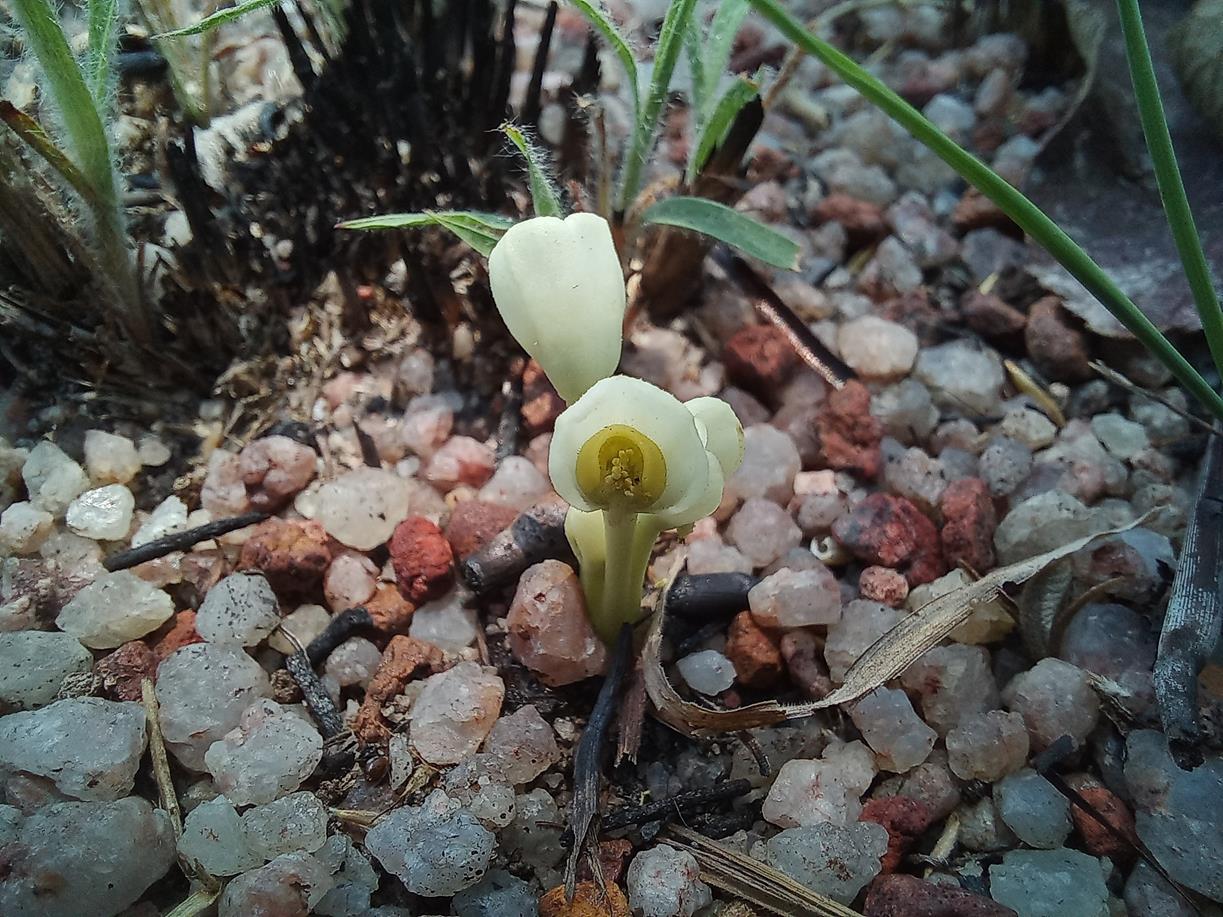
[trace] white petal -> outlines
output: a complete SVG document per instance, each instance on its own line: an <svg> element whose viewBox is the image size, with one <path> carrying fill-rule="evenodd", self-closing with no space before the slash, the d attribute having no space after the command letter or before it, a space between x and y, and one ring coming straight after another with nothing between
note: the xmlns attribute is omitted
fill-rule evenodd
<svg viewBox="0 0 1223 917"><path fill-rule="evenodd" d="M549 467L554 489L572 505L584 510L593 508L578 490L576 475L576 457L588 439L606 427L615 424L625 424L641 432L658 446L666 462L667 481L663 492L648 513L665 512L681 501L687 501L694 489L702 493L708 484L707 452L698 432L694 415L669 393L645 381L621 375L600 380L556 419L550 450Z"/></svg>
<svg viewBox="0 0 1223 917"><path fill-rule="evenodd" d="M608 223L596 214L578 213L561 220L555 217L537 217L512 226L494 248L489 260L490 281L495 302L511 334L539 364L563 398L572 404L596 381L613 373L620 359L626 297L623 275Z"/></svg>
<svg viewBox="0 0 1223 917"><path fill-rule="evenodd" d="M744 436L741 424L728 403L716 397L700 397L684 402L686 406L704 427L706 448L718 459L723 476L728 477L740 466L744 453Z"/></svg>
<svg viewBox="0 0 1223 917"><path fill-rule="evenodd" d="M665 511L655 514L661 530L683 527L712 514L721 503L724 489L724 480L718 460L712 453L707 452L705 456L708 463L708 476L703 487L693 489L682 502Z"/></svg>
<svg viewBox="0 0 1223 917"><path fill-rule="evenodd" d="M604 517L601 511L587 512L571 507L567 513L564 525L566 536L580 565L585 567L591 564L603 564L606 553L606 546Z"/></svg>

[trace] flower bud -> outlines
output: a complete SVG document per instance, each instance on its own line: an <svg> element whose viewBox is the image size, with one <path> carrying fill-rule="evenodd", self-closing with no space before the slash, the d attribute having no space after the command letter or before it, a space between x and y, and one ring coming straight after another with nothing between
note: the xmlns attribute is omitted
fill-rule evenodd
<svg viewBox="0 0 1223 917"><path fill-rule="evenodd" d="M613 374L620 359L626 296L623 274L607 221L592 213L575 213L563 220L555 217L537 217L513 225L496 245L489 258L489 274L494 301L511 334L538 363L563 399L571 405L596 382Z"/></svg>

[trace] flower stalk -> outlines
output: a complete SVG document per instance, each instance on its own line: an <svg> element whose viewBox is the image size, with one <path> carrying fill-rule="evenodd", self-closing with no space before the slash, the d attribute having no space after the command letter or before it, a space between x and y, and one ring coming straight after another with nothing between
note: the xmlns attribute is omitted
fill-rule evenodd
<svg viewBox="0 0 1223 917"><path fill-rule="evenodd" d="M605 642L613 643L623 626L640 620L643 586L653 547L661 532L685 527L714 511L722 499L724 480L741 462L744 441L740 424L727 403L706 396L683 404L671 394L643 380L613 374L620 357L625 294L623 277L607 222L592 214L575 214L563 220L546 215L514 225L498 243L490 256L490 279L496 304L512 334L539 363L569 406L556 420L549 456L549 470L554 488L570 505L564 529L579 561L580 575L592 624Z"/></svg>

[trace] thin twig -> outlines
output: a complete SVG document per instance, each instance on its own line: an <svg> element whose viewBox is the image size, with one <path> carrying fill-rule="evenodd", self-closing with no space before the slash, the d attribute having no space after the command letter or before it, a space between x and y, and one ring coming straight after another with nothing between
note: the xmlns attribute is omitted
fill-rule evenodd
<svg viewBox="0 0 1223 917"><path fill-rule="evenodd" d="M757 312L782 332L800 358L832 387L839 390L856 377L852 369L826 347L771 287L741 258L720 247L714 250L712 256L731 278L752 301Z"/></svg>
<svg viewBox="0 0 1223 917"><path fill-rule="evenodd" d="M334 650L356 632L374 627L374 623L366 607L359 606L344 611L332 617L323 631L311 641L305 649L310 665L317 666L324 662Z"/></svg>
<svg viewBox="0 0 1223 917"><path fill-rule="evenodd" d="M598 816L599 794L604 746L611 723L617 711L621 685L632 654L632 627L627 623L622 626L617 642L611 667L603 682L590 717L577 746L573 764L574 784L569 820L574 839L566 865L565 878L567 900L572 901L576 886L578 864L581 856L596 833L592 828ZM598 876L597 857L592 856L591 862Z"/></svg>
<svg viewBox="0 0 1223 917"><path fill-rule="evenodd" d="M173 784L169 763L159 719L159 705L155 693L153 681L149 678L143 678L141 684L142 698L146 714L148 734L148 744L155 781L158 789L161 805L170 818L175 838L181 837L183 829L182 813Z"/></svg>
<svg viewBox="0 0 1223 917"><path fill-rule="evenodd" d="M1119 829L1089 801L1063 779L1054 769L1057 763L1066 758L1075 751L1076 746L1071 736L1063 735L1054 741L1050 746L1033 758L1032 767L1073 804L1102 826L1113 838L1134 849L1137 854L1152 867L1197 914L1203 914L1188 892L1167 871L1138 837L1124 833Z"/></svg>
<svg viewBox="0 0 1223 917"><path fill-rule="evenodd" d="M601 819L600 829L607 831L658 820L672 815L679 816L700 812L710 805L740 797L751 791L752 785L748 779L738 779L708 787L683 792L671 797L635 806L622 807L610 812Z"/></svg>
<svg viewBox="0 0 1223 917"><path fill-rule="evenodd" d="M267 520L271 514L263 512L253 512L225 519L216 520L194 528L165 536L137 547L116 553L105 560L103 566L109 572L124 570L167 555L175 551L188 550L198 543Z"/></svg>
<svg viewBox="0 0 1223 917"><path fill-rule="evenodd" d="M1157 392L1138 385L1122 374L1116 371L1099 361L1091 360L1088 365L1108 381L1125 389L1132 394L1136 394L1161 404L1179 416L1202 429L1205 433L1216 433L1216 427L1171 402L1168 398Z"/></svg>
<svg viewBox="0 0 1223 917"><path fill-rule="evenodd" d="M296 648L296 652L286 656L284 666L302 691L304 703L319 727L320 733L325 740L329 740L345 731L343 719L313 668L305 648L295 634L281 625L278 630Z"/></svg>

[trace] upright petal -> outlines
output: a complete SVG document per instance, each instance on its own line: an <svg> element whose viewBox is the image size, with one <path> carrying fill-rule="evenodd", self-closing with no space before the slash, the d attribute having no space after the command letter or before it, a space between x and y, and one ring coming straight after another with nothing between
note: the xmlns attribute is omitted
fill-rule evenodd
<svg viewBox="0 0 1223 917"><path fill-rule="evenodd" d="M622 425L635 429L657 446L665 461L666 483L650 507L633 507L635 511L657 513L688 499L693 490L703 491L707 484L708 470L705 446L698 432L694 416L672 395L645 381L625 376L615 376L600 381L558 417L554 429L549 458L550 475L557 492L574 506L584 510L597 508L579 486L576 465L577 456L587 442L609 426Z"/></svg>
<svg viewBox="0 0 1223 917"><path fill-rule="evenodd" d="M728 403L721 399L707 396L690 399L684 404L704 427L706 448L717 458L724 477L728 477L740 466L744 453L744 436L741 424Z"/></svg>
<svg viewBox="0 0 1223 917"><path fill-rule="evenodd" d="M565 218L538 217L513 225L498 243L489 258L490 281L495 302L511 334L539 364L562 397L571 404L597 381L613 374L620 359L626 298L623 275L607 221L594 214L578 213Z"/></svg>

